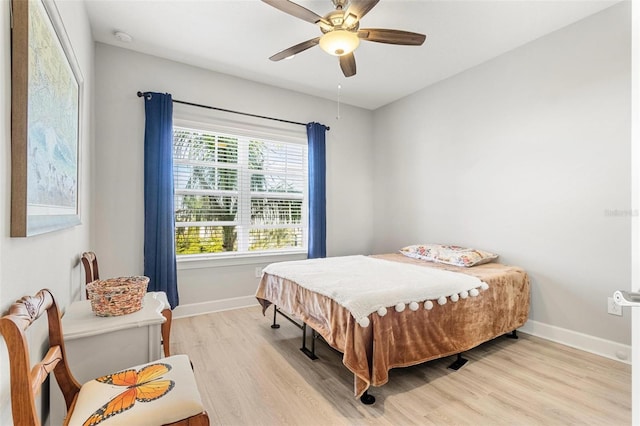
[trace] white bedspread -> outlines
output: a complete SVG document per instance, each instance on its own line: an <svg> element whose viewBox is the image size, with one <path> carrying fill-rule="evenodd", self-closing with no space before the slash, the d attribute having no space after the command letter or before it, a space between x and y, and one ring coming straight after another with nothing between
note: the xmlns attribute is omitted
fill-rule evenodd
<svg viewBox="0 0 640 426"><path fill-rule="evenodd" d="M386 312L385 307L396 307L404 310L404 304L411 304L411 309L416 309L417 303L433 300L437 300L441 304L446 303L446 297L454 302L469 295L477 295L480 288L485 289L489 287L477 278L465 274L394 262L360 255L314 259L274 263L267 266L263 272L292 281L307 289L331 298L339 304L349 310L358 323L364 326L368 325L368 315L377 311L382 314ZM426 302L424 306L428 310L434 304Z"/></svg>

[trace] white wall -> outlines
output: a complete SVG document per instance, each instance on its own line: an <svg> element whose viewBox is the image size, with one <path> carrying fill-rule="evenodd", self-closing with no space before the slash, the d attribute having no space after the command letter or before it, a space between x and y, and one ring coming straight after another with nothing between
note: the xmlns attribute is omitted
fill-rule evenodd
<svg viewBox="0 0 640 426"><path fill-rule="evenodd" d="M0 77L2 92L0 107L1 150L0 161L1 190L0 225L0 312L4 313L15 300L26 294L35 294L40 288L48 288L52 290L63 310L80 291L81 274L78 255L89 246L89 220L91 212L89 190L91 183L89 171L89 163L93 133L92 120L94 46L83 2L58 0L57 4L84 78L84 95L82 112L84 120L81 136L80 157L81 161L80 192L79 197L82 225L73 228L28 238L9 238L11 169L10 158L10 96L11 90L9 1L2 2L0 8L0 18L2 62ZM0 338L0 425L11 424L8 359L4 341ZM31 344L36 348L46 341L45 331L46 319L30 335ZM44 391L41 397L45 407L43 417L46 417L46 411L48 392ZM32 353L33 359L44 354Z"/></svg>
<svg viewBox="0 0 640 426"><path fill-rule="evenodd" d="M622 318L606 314L606 298L616 289L627 289L630 282L630 217L606 215L608 211L630 212L630 28L630 2L625 2L423 90L375 112L375 215L374 252L388 252L411 243L430 242L468 245L499 253L501 262L523 266L530 275L532 287L531 319L543 324L628 345L630 341L629 311Z"/></svg>
<svg viewBox="0 0 640 426"><path fill-rule="evenodd" d="M372 176L373 172L372 141L372 115L370 111L342 106L340 121L336 120L337 105L333 102L233 77L103 44L96 44L96 126L94 227L92 231L92 244L100 260L101 275L141 274L143 270L143 168L144 101L136 96L136 91L154 91L171 93L175 99L300 122L318 121L331 127L327 135L327 238L329 255L370 253L372 241ZM254 265L209 267L202 269L178 269L178 279L181 305L243 297L251 298L257 287L254 268L271 262L265 259Z"/></svg>

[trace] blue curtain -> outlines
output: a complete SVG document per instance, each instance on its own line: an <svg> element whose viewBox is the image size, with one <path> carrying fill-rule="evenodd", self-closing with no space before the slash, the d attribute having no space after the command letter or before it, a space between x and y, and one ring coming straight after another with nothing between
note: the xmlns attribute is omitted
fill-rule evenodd
<svg viewBox="0 0 640 426"><path fill-rule="evenodd" d="M326 257L326 151L325 147L326 143L326 127L319 123L312 122L307 124L308 147L309 199L309 227L308 258L317 258Z"/></svg>
<svg viewBox="0 0 640 426"><path fill-rule="evenodd" d="M177 284L174 227L173 151L172 118L172 99L170 94L154 93L145 93L145 112L146 116L144 150L144 198L145 214L144 237L144 275L150 278L148 291L164 291L167 295L171 307L175 308L179 302Z"/></svg>

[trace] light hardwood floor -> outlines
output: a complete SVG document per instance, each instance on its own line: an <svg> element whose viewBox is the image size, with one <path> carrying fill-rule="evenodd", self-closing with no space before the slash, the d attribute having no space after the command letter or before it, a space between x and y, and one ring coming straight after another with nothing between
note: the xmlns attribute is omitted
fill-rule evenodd
<svg viewBox="0 0 640 426"><path fill-rule="evenodd" d="M301 331L279 316L280 329L270 329L272 307L264 318L258 306L174 320L172 334L172 353L186 353L191 357L205 405L213 425L347 425L358 424L403 425L417 424L426 425L560 425L573 424L626 425L631 423L631 366L521 333L518 340L499 338L465 353L469 363L457 373L446 368L456 357L449 357L412 367L391 370L389 384L369 390L377 398L374 406L366 406L353 397L353 375L341 364L341 355L319 341L315 348L320 360L312 361L300 352Z"/></svg>

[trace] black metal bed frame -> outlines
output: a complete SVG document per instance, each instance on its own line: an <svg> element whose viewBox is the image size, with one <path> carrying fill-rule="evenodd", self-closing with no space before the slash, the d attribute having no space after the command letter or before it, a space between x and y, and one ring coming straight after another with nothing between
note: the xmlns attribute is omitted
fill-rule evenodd
<svg viewBox="0 0 640 426"><path fill-rule="evenodd" d="M302 330L302 346L300 349L304 354L312 360L318 359L315 353L315 342L320 336L314 329L310 327L312 331L311 338L311 349L307 348L306 344L307 342L306 332L307 328L307 324L304 322L299 323L284 312L277 308L277 307L274 303L274 311L273 322L271 326L272 329L277 329L281 327L277 322L276 318L278 313L288 320L297 327Z"/></svg>
<svg viewBox="0 0 640 426"><path fill-rule="evenodd" d="M277 314L279 314L289 321L301 330L302 330L302 345L300 349L306 356L312 360L316 360L319 359L315 352L315 341L319 338L323 340L321 335L311 327L311 345L310 350L307 346L307 324L303 321L298 322L292 318L285 312L281 310L273 303L274 309L273 321L271 327L273 329L277 329L281 327L277 322ZM463 367L468 361L467 359L463 358L461 353L458 353L454 362L446 368L456 371ZM367 392L366 390L360 398L361 402L366 405L372 405L375 401L375 397ZM512 339L518 339L517 330L513 330L512 332L504 335L506 337ZM332 350L336 350L330 346L329 346Z"/></svg>

